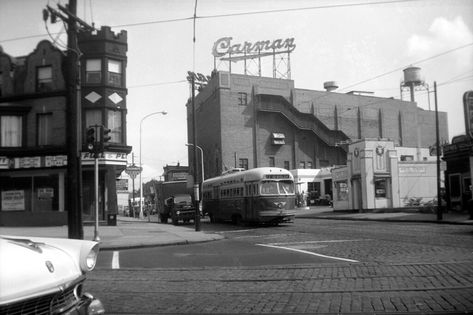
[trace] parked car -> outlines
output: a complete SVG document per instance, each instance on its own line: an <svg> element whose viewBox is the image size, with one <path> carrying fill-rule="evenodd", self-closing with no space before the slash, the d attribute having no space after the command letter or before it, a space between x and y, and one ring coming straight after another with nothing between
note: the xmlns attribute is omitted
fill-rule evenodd
<svg viewBox="0 0 473 315"><path fill-rule="evenodd" d="M0 314L103 314L105 311L102 302L83 290L86 273L94 269L100 245L96 242L90 241L56 238L46 238L11 236L0 235Z"/></svg>

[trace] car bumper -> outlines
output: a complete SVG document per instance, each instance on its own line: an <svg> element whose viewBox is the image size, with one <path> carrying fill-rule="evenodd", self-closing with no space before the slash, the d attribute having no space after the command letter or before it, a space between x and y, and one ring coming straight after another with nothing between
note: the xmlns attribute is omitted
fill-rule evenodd
<svg viewBox="0 0 473 315"><path fill-rule="evenodd" d="M68 315L88 315L105 314L105 309L102 303L99 299L95 298L89 293L84 293L80 300L78 304L63 314Z"/></svg>

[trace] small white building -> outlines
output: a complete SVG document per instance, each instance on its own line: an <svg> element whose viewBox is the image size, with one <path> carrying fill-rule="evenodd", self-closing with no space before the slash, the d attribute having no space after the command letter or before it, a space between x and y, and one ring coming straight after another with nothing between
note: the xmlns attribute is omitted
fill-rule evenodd
<svg viewBox="0 0 473 315"><path fill-rule="evenodd" d="M345 210L349 209L368 210L387 208L397 208L411 206L415 203L421 203L432 202L437 196L436 158L429 155L429 149L421 148L396 147L393 141L382 139L366 139L350 144L348 148L347 165L332 168L333 192L333 210Z"/></svg>
<svg viewBox="0 0 473 315"><path fill-rule="evenodd" d="M324 199L326 195L332 196L332 172L331 174L332 167L325 167L327 168L315 169L298 169L290 170L294 178L295 186L295 190L297 194L303 194L305 199L303 200L309 205L314 205L316 202L315 198L318 197Z"/></svg>

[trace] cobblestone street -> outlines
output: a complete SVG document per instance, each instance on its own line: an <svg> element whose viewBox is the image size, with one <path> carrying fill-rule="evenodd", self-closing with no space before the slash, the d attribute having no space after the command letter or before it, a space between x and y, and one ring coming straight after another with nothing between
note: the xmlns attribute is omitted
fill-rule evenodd
<svg viewBox="0 0 473 315"><path fill-rule="evenodd" d="M282 314L295 313L396 313L409 312L436 313L473 312L473 264L469 262L454 262L450 263L414 264L350 264L248 268L202 268L188 269L122 270L118 271L96 270L89 279L89 286L96 295L100 296L112 314L195 313L235 313L278 313ZM140 305L140 310L135 309L136 305Z"/></svg>

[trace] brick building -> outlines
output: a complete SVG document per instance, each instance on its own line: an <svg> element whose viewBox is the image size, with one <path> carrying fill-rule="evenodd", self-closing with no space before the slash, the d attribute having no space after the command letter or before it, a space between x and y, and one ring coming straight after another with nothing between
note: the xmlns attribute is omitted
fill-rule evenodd
<svg viewBox="0 0 473 315"><path fill-rule="evenodd" d="M269 78L214 71L206 86L200 90L195 99L197 145L203 149L205 178L217 176L226 169L235 167L250 168L268 166L274 166L289 169L321 168L333 165L346 164L347 148L346 143L367 138L387 138L393 140L396 146L427 148L435 143L435 112L421 109L415 103L395 99L361 95L354 93L338 93L332 90L320 91L294 88L294 80ZM448 141L447 113L439 112L440 141ZM190 99L187 104L188 130L188 141L192 142L192 108ZM193 155L189 153L189 165L193 165Z"/></svg>
<svg viewBox="0 0 473 315"><path fill-rule="evenodd" d="M25 57L12 57L0 49L0 225L60 225L67 224L67 200L66 196L67 156L66 129L67 93L67 82L65 82L64 53L49 42L45 40L39 42L35 50ZM127 35L125 31L115 35L109 27L103 27L95 33L85 32L80 33L78 39L81 52L81 79L82 128L83 140L88 126L99 124L111 129L111 139L99 161L100 166L99 177L99 220L106 220L108 214L117 213L116 179L126 166L126 157L132 148L126 145L126 65ZM83 203L83 221L93 220L94 214L93 160L89 153L82 153Z"/></svg>

